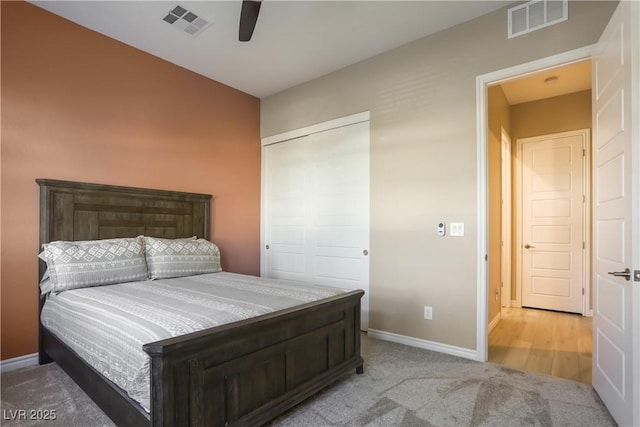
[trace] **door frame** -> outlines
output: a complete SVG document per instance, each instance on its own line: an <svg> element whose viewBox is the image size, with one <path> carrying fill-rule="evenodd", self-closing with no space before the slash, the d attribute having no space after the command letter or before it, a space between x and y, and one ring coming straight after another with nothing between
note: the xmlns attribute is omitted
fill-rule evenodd
<svg viewBox="0 0 640 427"><path fill-rule="evenodd" d="M511 279L512 253L512 158L512 142L509 134L501 126L501 164L502 168L501 179L501 282L501 308L507 308L512 306L512 300L511 289L512 283Z"/></svg>
<svg viewBox="0 0 640 427"><path fill-rule="evenodd" d="M365 331L369 330L371 291L371 275L370 271L371 261L371 232L370 219L371 215L370 208L371 191L370 186L370 111L365 111L319 123L267 137L261 138L261 187L260 244L260 277L267 277L267 216L266 207L268 206L267 197L267 162L266 149L272 145L314 135L323 132L358 124L366 124L367 160L367 174L366 197L368 201L366 220L362 225L366 232L367 245L363 248L366 265L362 272L366 274L366 279L362 281L362 287L365 291L361 304L362 314L361 329Z"/></svg>
<svg viewBox="0 0 640 427"><path fill-rule="evenodd" d="M633 351L635 355L632 374L638 379L640 376L640 333L639 328L634 328L635 333L633 339ZM631 20L632 24L631 33L631 39L636 41L636 48L638 44L637 40L640 40L640 7L632 5L631 9L632 13ZM632 180L637 183L640 182L640 149L637 143L631 154L631 158L632 164L636 166L632 171ZM632 306L637 309L634 311L632 321L636 325L640 324L640 303L640 287L636 284L632 292ZM640 380L636 380L634 386L633 392L635 396L635 401L633 417L633 422L640 422ZM632 240L632 251L635 256L631 261L633 265L640 266L640 238L636 238ZM637 185L632 188L632 200L633 206L640 206L640 187ZM640 121L636 120L631 123L632 134L636 141L640 141ZM634 88L636 95L631 97L632 107L635 111L640 111L640 95L638 95L639 87ZM632 73L636 73L640 72L640 54L632 55ZM640 231L640 215L634 215L632 226L632 231L636 232Z"/></svg>
<svg viewBox="0 0 640 427"><path fill-rule="evenodd" d="M522 207L523 201L521 187L523 178L522 157L523 143L540 141L554 137L560 137L576 135L582 135L585 142L583 160L583 188L584 198L582 236L584 244L582 253L583 263L582 274L583 280L582 284L583 294L581 315L590 317L593 313L590 311L591 299L590 273L591 269L591 196L591 143L590 130L588 128L537 136L524 138L516 140L516 148L514 185L516 197L516 229L514 245L519 250L516 250L516 307L522 307L522 290L523 282L522 278L523 270L522 266L523 260L521 248L522 244Z"/></svg>
<svg viewBox="0 0 640 427"><path fill-rule="evenodd" d="M488 359L488 276L488 177L488 87L514 78L537 73L575 62L591 59L595 45L590 45L584 47L481 75L476 77L476 116L477 150L477 228L478 232L477 247L477 269L478 273L477 294L476 349L476 360L484 362Z"/></svg>
<svg viewBox="0 0 640 427"><path fill-rule="evenodd" d="M368 110L358 113L330 120L301 128L266 137L261 138L261 194L260 245L260 275L264 276L266 271L265 256L265 246L266 216L264 211L266 191L265 186L266 168L264 151L266 146L277 143L340 127L359 123L363 122L370 121L370 113Z"/></svg>

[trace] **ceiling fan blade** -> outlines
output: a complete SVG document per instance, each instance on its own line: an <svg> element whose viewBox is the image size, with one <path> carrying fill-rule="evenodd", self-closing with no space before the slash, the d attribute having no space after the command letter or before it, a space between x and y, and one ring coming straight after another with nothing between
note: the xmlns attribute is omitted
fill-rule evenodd
<svg viewBox="0 0 640 427"><path fill-rule="evenodd" d="M242 3L239 28L239 41L245 42L250 40L254 31L261 5L261 0L244 0Z"/></svg>

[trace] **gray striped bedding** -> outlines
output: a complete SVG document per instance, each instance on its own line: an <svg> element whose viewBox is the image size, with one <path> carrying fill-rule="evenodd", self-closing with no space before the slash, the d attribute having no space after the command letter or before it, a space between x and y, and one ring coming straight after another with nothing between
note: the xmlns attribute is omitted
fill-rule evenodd
<svg viewBox="0 0 640 427"><path fill-rule="evenodd" d="M318 300L345 292L339 289L256 277L224 272L169 279L125 283L64 291L56 295L49 295L42 311L41 318L43 325L57 336L89 364L127 392L131 398L137 401L148 411L150 406L150 359L142 349L143 344L181 335Z"/></svg>

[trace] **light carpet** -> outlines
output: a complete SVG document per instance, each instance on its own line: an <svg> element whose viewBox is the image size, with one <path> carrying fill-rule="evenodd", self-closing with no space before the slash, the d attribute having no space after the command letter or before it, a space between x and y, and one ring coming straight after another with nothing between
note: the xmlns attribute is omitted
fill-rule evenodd
<svg viewBox="0 0 640 427"><path fill-rule="evenodd" d="M489 363L480 363L440 353L372 339L363 334L362 343L362 354L365 360L365 373L361 375L351 374L271 422L270 427L379 426L384 427L457 426L616 426L615 422L590 385L543 375L519 371ZM2 426L114 426L109 419L56 364L26 368L1 375ZM56 421L17 420L7 419L19 409L30 410L56 410Z"/></svg>

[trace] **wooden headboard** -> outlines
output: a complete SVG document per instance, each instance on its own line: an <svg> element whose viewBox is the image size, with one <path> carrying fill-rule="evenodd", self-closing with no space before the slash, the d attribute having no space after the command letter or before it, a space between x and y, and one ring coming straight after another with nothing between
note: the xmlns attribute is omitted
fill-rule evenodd
<svg viewBox="0 0 640 427"><path fill-rule="evenodd" d="M40 244L58 240L74 241L81 240L90 240L145 235L154 237L175 238L196 236L200 238L210 239L210 211L211 195L147 189L44 179L35 179L40 187Z"/></svg>

